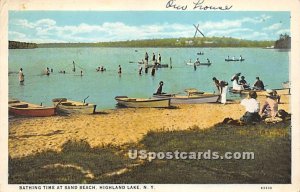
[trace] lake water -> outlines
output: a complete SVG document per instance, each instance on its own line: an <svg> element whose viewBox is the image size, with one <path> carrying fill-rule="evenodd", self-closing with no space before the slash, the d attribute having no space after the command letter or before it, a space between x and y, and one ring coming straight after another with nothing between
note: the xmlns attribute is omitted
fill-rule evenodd
<svg viewBox="0 0 300 192"><path fill-rule="evenodd" d="M130 97L142 97L149 98L156 90L160 81L164 81L163 92L179 93L188 88L196 88L203 91L212 92L216 90L212 77L230 82L230 78L237 72L241 72L249 83L253 84L256 76L260 77L268 88L282 88L281 82L289 80L289 74L290 52L271 49L251 48L39 48L37 49L9 49L9 98L13 98L39 104L52 105L51 100L58 97L65 97L74 100L82 100L88 96L87 102L98 104L97 109L105 109L114 108L116 103L114 97L120 95L126 95ZM151 76L151 70L146 74L138 75L139 66L135 63L129 63L129 61L141 61L144 57L146 50L151 60L153 51L157 56L159 52L162 57L162 63L168 63L171 56L173 69L167 68L157 69L154 77ZM212 66L199 66L195 72L193 66L189 66L185 64L191 58L194 62L198 56L202 62L208 58L212 61ZM244 62L224 62L228 55L238 57L242 55L245 60ZM18 79L18 73L21 66L25 76L25 81L24 85L20 85ZM48 76L42 74L46 67L52 68L55 71ZM96 68L103 65L107 69L106 72L96 72ZM73 60L76 64L76 73L72 72ZM122 66L122 74L118 75L118 65ZM195 53L203 51L204 55L199 56ZM60 70L65 70L66 74L59 73ZM82 69L83 77L79 76Z"/></svg>

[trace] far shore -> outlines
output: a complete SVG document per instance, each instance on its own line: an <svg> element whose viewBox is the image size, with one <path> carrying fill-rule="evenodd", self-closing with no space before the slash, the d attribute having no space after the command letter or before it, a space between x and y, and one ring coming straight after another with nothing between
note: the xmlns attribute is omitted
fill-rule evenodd
<svg viewBox="0 0 300 192"><path fill-rule="evenodd" d="M216 124L221 122L226 118L238 119L244 114L245 110L239 103L239 100L234 102L230 102L225 105L214 103L191 105L179 105L173 109L146 109L148 108L141 109L127 108L98 111L96 114L86 115L62 116L57 116L42 118L13 118L9 119L9 154L12 158L25 156L46 150L50 150L60 151L63 144L69 140L86 140L92 147L108 145L115 145L120 146L129 143L138 143L149 131L166 130L185 130L190 129L196 126L202 129L206 129L212 127ZM281 104L279 104L279 109L283 109L290 113L290 95L281 95ZM259 96L258 99L261 104L265 101L265 96Z"/></svg>

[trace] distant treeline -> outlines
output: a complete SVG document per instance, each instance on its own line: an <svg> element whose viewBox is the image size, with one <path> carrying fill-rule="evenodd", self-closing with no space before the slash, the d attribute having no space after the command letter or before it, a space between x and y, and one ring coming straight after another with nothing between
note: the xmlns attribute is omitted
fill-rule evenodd
<svg viewBox="0 0 300 192"><path fill-rule="evenodd" d="M23 42L13 41L9 41L9 49L31 49L36 48L39 46L35 43L29 43Z"/></svg>
<svg viewBox="0 0 300 192"><path fill-rule="evenodd" d="M39 49L40 48L63 47L265 47L274 46L274 41L255 41L245 40L227 37L201 37L196 38L179 38L161 39L139 40L131 40L125 41L109 42L87 43L48 43L38 44Z"/></svg>
<svg viewBox="0 0 300 192"><path fill-rule="evenodd" d="M289 35L285 34L286 35L281 34L279 40L276 41L274 47L274 48L281 49L290 49L291 47L291 37Z"/></svg>

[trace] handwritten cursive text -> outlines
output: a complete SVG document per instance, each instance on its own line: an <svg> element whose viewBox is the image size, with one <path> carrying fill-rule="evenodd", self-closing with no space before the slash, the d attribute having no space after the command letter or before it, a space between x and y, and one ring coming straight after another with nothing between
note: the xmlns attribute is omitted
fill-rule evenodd
<svg viewBox="0 0 300 192"><path fill-rule="evenodd" d="M198 0L197 2L193 2L194 6L194 8L192 9L196 10L194 9L203 10L229 10L233 7L232 5L228 6L229 5L223 6L210 6L204 5L205 0Z"/></svg>
<svg viewBox="0 0 300 192"><path fill-rule="evenodd" d="M166 8L173 8L179 10L186 10L187 9L187 5L181 6L183 5L178 5L176 4L176 0L169 0L166 5Z"/></svg>
<svg viewBox="0 0 300 192"><path fill-rule="evenodd" d="M229 10L233 7L232 5L218 6L209 5L205 4L205 0L198 0L193 2L193 10L212 10L212 11L215 10L217 11L218 10L224 11ZM166 4L166 8L172 8L178 10L188 10L188 7L190 7L186 4L181 5L176 2L176 0L168 0L168 2Z"/></svg>

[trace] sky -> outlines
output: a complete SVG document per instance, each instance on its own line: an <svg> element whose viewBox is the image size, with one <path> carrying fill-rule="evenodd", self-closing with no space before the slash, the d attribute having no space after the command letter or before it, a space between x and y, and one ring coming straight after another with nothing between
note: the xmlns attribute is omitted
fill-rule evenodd
<svg viewBox="0 0 300 192"><path fill-rule="evenodd" d="M199 28L205 36L230 37L251 40L274 40L278 39L280 34L290 34L290 12L279 12L261 11L257 12L241 11L221 11L217 12L211 11L9 11L9 24L8 39L14 41L41 43L70 42L99 42L120 41L146 39L176 38L185 37L193 37L195 33L196 29L193 25L199 25ZM201 37L199 33L196 36Z"/></svg>

